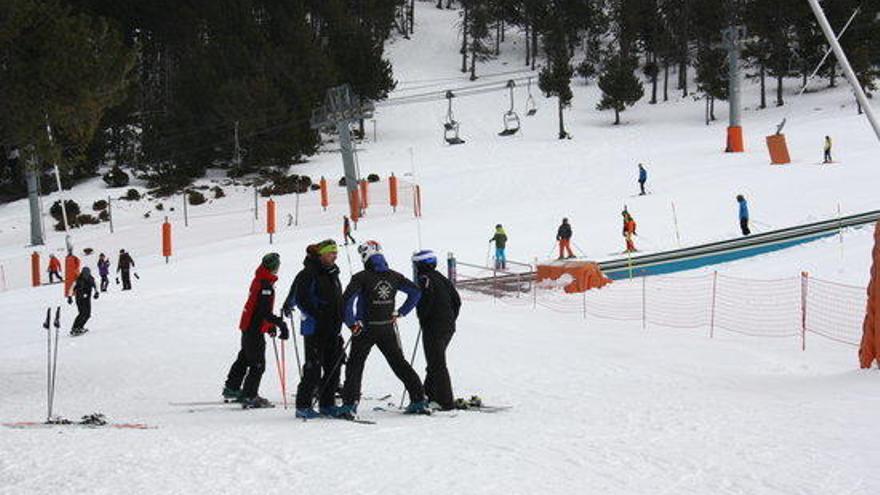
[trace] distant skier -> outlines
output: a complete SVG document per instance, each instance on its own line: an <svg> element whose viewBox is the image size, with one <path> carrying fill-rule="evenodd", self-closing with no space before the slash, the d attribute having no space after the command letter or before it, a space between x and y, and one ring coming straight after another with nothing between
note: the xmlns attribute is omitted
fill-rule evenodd
<svg viewBox="0 0 880 495"><path fill-rule="evenodd" d="M54 254L50 254L49 262L48 266L49 284L54 283L56 277L58 280L58 282L63 282L63 278L61 275L61 265L60 261Z"/></svg>
<svg viewBox="0 0 880 495"><path fill-rule="evenodd" d="M629 253L636 252L637 250L634 244L633 238L636 234L636 222L626 208L622 211L623 223L623 230L622 232L626 242L626 246L625 253Z"/></svg>
<svg viewBox="0 0 880 495"><path fill-rule="evenodd" d="M421 294L418 287L401 274L389 268L378 243L374 241L367 241L358 247L365 269L353 276L343 294L345 324L352 330L351 349L346 366L346 375L342 394L343 404L337 411L337 418L352 419L356 416L357 404L360 398L363 369L370 351L374 345L378 347L395 374L406 386L411 402L406 409L406 413L425 414L430 413L419 376L405 358L396 333L396 322L399 317L407 315L417 304ZM407 298L401 307L395 311L395 295L400 290L406 293Z"/></svg>
<svg viewBox="0 0 880 495"><path fill-rule="evenodd" d="M94 299L99 299L99 294L92 276L88 267L84 267L77 278L72 288L73 297L68 297L68 304L72 304L75 297L78 312L69 335L73 336L77 336L89 331L84 327L91 315L91 297L94 290Z"/></svg>
<svg viewBox="0 0 880 495"><path fill-rule="evenodd" d="M739 218L742 235L746 236L750 235L749 222L749 216L748 203L742 194L737 195L736 199L739 204Z"/></svg>
<svg viewBox="0 0 880 495"><path fill-rule="evenodd" d="M97 264L100 277L100 292L106 292L109 285L109 276L110 262L108 258L106 258L104 253L100 253Z"/></svg>
<svg viewBox="0 0 880 495"><path fill-rule="evenodd" d="M117 273L121 273L123 288L124 291L131 289L131 282L130 273L131 269L135 267L135 264L130 254L123 249L120 249L117 264Z"/></svg>
<svg viewBox="0 0 880 495"><path fill-rule="evenodd" d="M352 237L351 230L352 232L350 221L348 217L344 215L343 225L344 245L348 245L350 240L351 244L356 244L356 240Z"/></svg>
<svg viewBox="0 0 880 495"><path fill-rule="evenodd" d="M567 258L573 258L575 257L571 249L571 240L573 233L567 218L563 218L561 224L558 229L556 238L559 245L559 260L566 258L565 252L568 252Z"/></svg>
<svg viewBox="0 0 880 495"><path fill-rule="evenodd" d="M270 253L264 256L250 285L248 296L239 323L241 334L241 348L229 371L222 394L225 399L240 401L244 409L274 407L272 403L258 394L260 382L265 369L265 351L266 343L264 335L267 333L274 337L277 328L283 341L289 339L289 330L283 319L273 313L275 292L274 285L277 280L277 273L280 267L280 254Z"/></svg>
<svg viewBox="0 0 880 495"><path fill-rule="evenodd" d="M506 270L506 245L508 238L501 224L497 224L495 232L493 236L489 241L490 243L495 242L495 268L497 269Z"/></svg>
<svg viewBox="0 0 880 495"><path fill-rule="evenodd" d="M458 293L450 281L436 269L437 261L436 255L432 251L424 250L414 254L412 260L416 268L417 282L422 293L417 306L417 313L422 332L423 347L427 365L424 387L428 401L436 403L436 407L443 410L455 409L455 402L446 359L446 350L456 330L456 323L462 303Z"/></svg>
<svg viewBox="0 0 880 495"><path fill-rule="evenodd" d="M339 366L343 347L339 337L342 324L342 288L339 279L339 268L335 263L338 251L336 242L329 239L308 247L306 256L303 262L304 268L296 275L282 309L284 316L290 316L294 306L298 307L302 316L300 331L304 338L304 352L305 358L302 377L296 393L296 417L308 419L335 413L335 395L339 381L340 370ZM312 405L315 392L320 390L319 405L320 414L313 409Z"/></svg>
<svg viewBox="0 0 880 495"><path fill-rule="evenodd" d="M823 163L827 164L833 162L831 153L832 149L832 141L830 137L826 135L824 142L824 156Z"/></svg>
<svg viewBox="0 0 880 495"><path fill-rule="evenodd" d="M647 171L644 167L640 162L638 165L639 170L638 181L640 188L640 195L645 195L646 193L645 188L645 184L647 180L648 176Z"/></svg>

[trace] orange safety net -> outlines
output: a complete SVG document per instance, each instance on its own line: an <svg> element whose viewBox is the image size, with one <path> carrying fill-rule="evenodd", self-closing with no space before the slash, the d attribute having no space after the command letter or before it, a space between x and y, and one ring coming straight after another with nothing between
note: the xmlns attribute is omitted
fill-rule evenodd
<svg viewBox="0 0 880 495"><path fill-rule="evenodd" d="M872 252L872 259L871 278L867 291L868 296L865 315L863 323L863 333L859 351L859 355L861 368L866 369L871 367L875 360L880 364L880 221L875 225L875 243Z"/></svg>
<svg viewBox="0 0 880 495"><path fill-rule="evenodd" d="M556 280L566 274L571 275L574 280L564 288L566 293L582 293L593 288L601 288L612 281L603 275L597 263L578 261L569 261L567 262L559 262L548 264L539 264L537 268L537 278L538 282L549 280Z"/></svg>

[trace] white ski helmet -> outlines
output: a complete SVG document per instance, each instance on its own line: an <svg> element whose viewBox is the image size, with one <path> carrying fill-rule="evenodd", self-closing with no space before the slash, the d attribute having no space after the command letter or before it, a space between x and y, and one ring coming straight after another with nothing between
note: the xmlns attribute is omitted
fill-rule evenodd
<svg viewBox="0 0 880 495"><path fill-rule="evenodd" d="M366 264L369 259L374 255L381 254L382 250L381 245L376 241L370 240L361 244L358 248L358 252L362 260L362 262Z"/></svg>

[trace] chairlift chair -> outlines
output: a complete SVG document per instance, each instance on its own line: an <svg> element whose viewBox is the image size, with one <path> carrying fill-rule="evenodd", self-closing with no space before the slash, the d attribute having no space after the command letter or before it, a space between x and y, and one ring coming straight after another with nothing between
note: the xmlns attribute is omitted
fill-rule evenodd
<svg viewBox="0 0 880 495"><path fill-rule="evenodd" d="M444 130L444 140L450 145L455 145L464 144L465 142L459 135L459 122L455 120L452 107L452 100L455 96L452 91L447 91L445 96L448 101L448 108L446 118L443 124Z"/></svg>
<svg viewBox="0 0 880 495"><path fill-rule="evenodd" d="M511 136L517 133L520 129L520 120L514 109L514 102L513 91L516 83L512 80L508 80L507 87L509 89L510 105L509 109L503 116L504 129L499 134L499 136Z"/></svg>
<svg viewBox="0 0 880 495"><path fill-rule="evenodd" d="M526 116L533 116L536 114L537 110L536 104L531 92L531 76L528 80L527 89L528 87L528 95L526 103Z"/></svg>

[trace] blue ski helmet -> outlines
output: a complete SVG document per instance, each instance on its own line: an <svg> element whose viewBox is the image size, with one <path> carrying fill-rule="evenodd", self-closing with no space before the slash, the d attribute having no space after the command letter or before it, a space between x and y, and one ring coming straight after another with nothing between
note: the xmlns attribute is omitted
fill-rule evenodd
<svg viewBox="0 0 880 495"><path fill-rule="evenodd" d="M429 250L422 250L413 254L412 258L412 262L417 265L423 265L427 266L436 267L437 263L437 258L433 251Z"/></svg>

